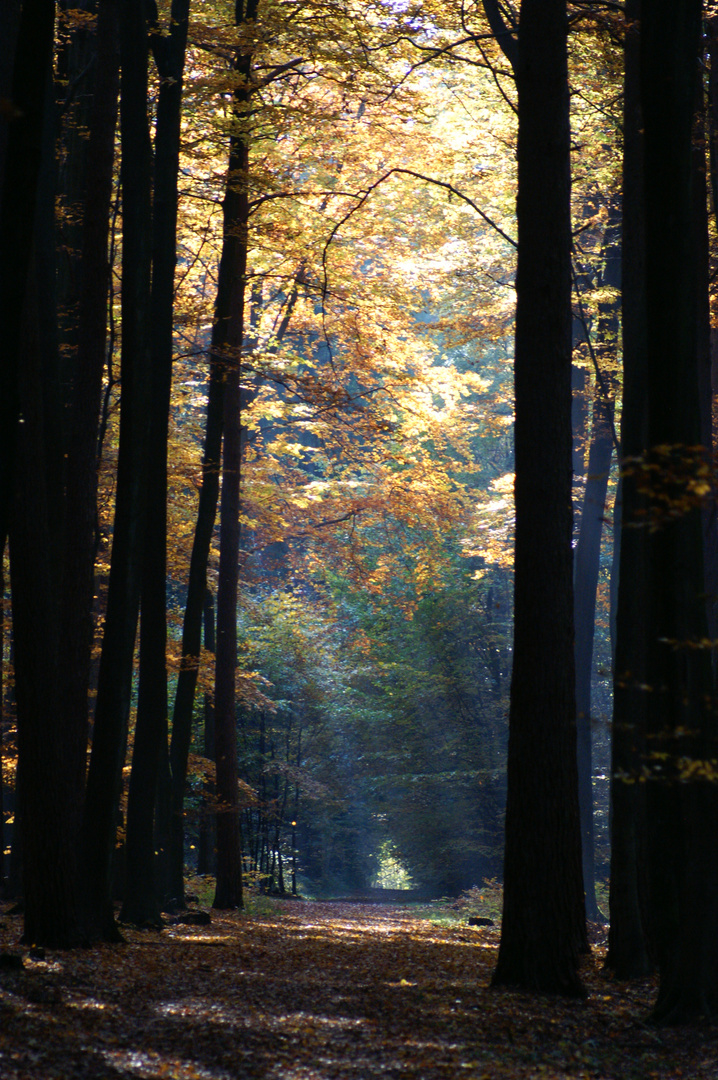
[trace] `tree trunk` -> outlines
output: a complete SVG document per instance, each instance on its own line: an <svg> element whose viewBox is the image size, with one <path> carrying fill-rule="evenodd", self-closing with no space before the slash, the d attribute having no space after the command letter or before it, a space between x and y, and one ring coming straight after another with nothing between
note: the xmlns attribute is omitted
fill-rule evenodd
<svg viewBox="0 0 718 1080"><path fill-rule="evenodd" d="M166 653L167 636L166 605L167 463L173 347L174 288L182 85L188 24L189 0L173 0L169 36L163 36L158 25L152 34L152 45L160 79L154 154L152 273L152 395L149 451L146 464L148 493L147 529L144 544L140 636L140 660L138 704L127 813L126 888L122 916L126 922L158 924L160 920L160 900L155 885L155 840L154 819L161 755L168 752L168 707Z"/></svg>
<svg viewBox="0 0 718 1080"><path fill-rule="evenodd" d="M648 734L647 775L648 840L651 909L661 983L653 1017L666 1024L715 1015L717 1006L718 942L718 861L714 844L718 821L718 792L693 772L695 764L715 760L715 720L709 652L695 645L707 637L702 550L702 525L699 501L690 495L690 485L699 479L703 458L695 449L700 438L696 319L698 275L695 264L692 142L702 6L699 0L676 5L667 0L644 0L641 23L641 97L643 110L646 229L646 295L648 330L648 387L649 433L645 484L648 490L651 527L649 534Z"/></svg>
<svg viewBox="0 0 718 1080"><path fill-rule="evenodd" d="M235 200L225 199L224 211L225 217L223 248L220 263L210 357L209 383L202 467L202 483L191 558L183 628L182 653L174 704L170 750L171 784L170 891L170 895L183 907L184 901L184 798L195 692L199 670L203 603L207 585L207 567L218 502L225 385L224 357L230 309L235 223L230 217L236 210Z"/></svg>
<svg viewBox="0 0 718 1080"><path fill-rule="evenodd" d="M706 448L709 459L715 461L713 403L710 292L710 255L707 175L713 167L713 155L706 161L705 133L710 133L711 113L710 102L714 75L710 77L708 99L704 92L704 76L702 70L698 68L695 81L696 103L695 136L692 145L693 239L698 277L696 292L697 307L696 312L701 443ZM708 634L711 639L718 639L718 504L716 500L718 489L714 480L714 497L706 501L703 510L705 595ZM714 650L712 658L714 677L718 660L718 654ZM711 59L711 69L718 60L714 55Z"/></svg>
<svg viewBox="0 0 718 1080"><path fill-rule="evenodd" d="M621 522L614 541L619 548L611 767L611 827L610 924L606 967L622 979L642 977L651 969L645 937L644 787L638 782L645 737L647 533L640 525L644 508L635 473L626 469L627 462L641 454L647 443L647 415L645 395L647 372L647 329L645 303L645 229L643 199L643 125L640 98L640 0L628 0L626 11L623 174L622 257L623 406L621 424L621 459L624 470L615 515Z"/></svg>
<svg viewBox="0 0 718 1080"><path fill-rule="evenodd" d="M12 87L14 60L22 5L20 0L8 0L0 6L0 97L8 103L12 103ZM0 193L3 189L5 160L10 124L2 122L0 126Z"/></svg>
<svg viewBox="0 0 718 1080"><path fill-rule="evenodd" d="M22 414L16 467L17 495L10 531L15 683L18 724L18 753L23 782L19 789L24 861L23 872L24 940L60 949L82 944L76 838L82 787L69 763L71 747L62 723L62 705L57 692L59 623L59 581L56 570L57 542L50 525L51 485L55 477L48 468L46 429L48 407L38 305L41 301L36 262L29 287L19 389ZM53 242L54 222L43 220L44 238L35 244L36 251ZM47 146L45 166L51 172L54 146Z"/></svg>
<svg viewBox="0 0 718 1080"><path fill-rule="evenodd" d="M217 885L213 906L217 908L233 908L242 905L242 866L237 756L235 689L235 676L237 660L237 617L240 523L240 473L242 448L241 427L240 360L243 333L247 250L248 198L247 194L248 150L246 138L234 137L230 163L230 174L241 187L234 194L239 203L240 232L237 236L227 349L226 383L224 397L221 505L220 514L220 555L217 600L217 648L215 672L215 736L218 810L217 821Z"/></svg>
<svg viewBox="0 0 718 1080"><path fill-rule="evenodd" d="M205 779L203 783L203 792L199 830L197 874L214 874L216 870L216 815L209 805L215 802L215 784ZM215 745L214 701L211 693L206 692L204 699L204 755L207 760L216 761ZM204 616L204 643L206 651L214 656L216 649L214 606L214 597L209 587L205 593Z"/></svg>
<svg viewBox="0 0 718 1080"><path fill-rule="evenodd" d="M126 0L121 9L121 114L123 217L122 294L122 390L116 502L109 586L83 830L88 881L87 897L90 935L115 940L118 935L111 904L111 881L119 796L126 749L132 680L133 656L139 606L147 495L145 471L148 457L151 391L150 312L151 223L151 148L147 115L148 47L142 0Z"/></svg>
<svg viewBox="0 0 718 1080"><path fill-rule="evenodd" d="M85 192L78 294L77 341L68 433L64 512L65 521L72 523L69 535L66 528L62 572L62 603L59 672L59 692L67 739L72 747L72 767L79 785L85 785L88 732L88 690L90 681L93 632L94 574L97 509L97 443L107 342L107 314L110 278L108 251L119 77L118 24L116 0L100 0L98 7L92 105L90 110L86 170L93 177Z"/></svg>
<svg viewBox="0 0 718 1080"><path fill-rule="evenodd" d="M575 643L577 734L577 754L582 846L583 878L587 918L597 920L602 917L596 900L593 813L593 785L591 707L591 688L596 599L600 566L600 546L613 442L613 398L607 400L602 389L597 387L594 402L586 488L578 542L575 555Z"/></svg>
<svg viewBox="0 0 718 1080"><path fill-rule="evenodd" d="M18 435L19 403L18 369L24 305L31 257L47 89L51 75L55 6L51 0L24 0L20 17L13 69L11 105L12 115L4 156L3 186L0 195L0 324L3 328L0 344L0 547L4 547L8 532L10 512L14 494L15 453Z"/></svg>
<svg viewBox="0 0 718 1080"><path fill-rule="evenodd" d="M519 104L517 219L519 241L516 285L515 378L516 527L514 653L510 709L503 924L498 962L492 985L577 995L585 993L577 972L579 953L587 948L582 882L576 759L573 634L571 475L571 323L569 115L566 44L567 20L564 0L522 0L516 73Z"/></svg>
<svg viewBox="0 0 718 1080"><path fill-rule="evenodd" d="M53 111L50 106L54 5L39 1L23 3L18 33L11 98L12 115L6 148L0 220L0 310L3 328L0 357L0 548L4 548L13 499L11 531L11 568L19 762L18 817L23 831L25 939L56 948L76 945L82 941L73 816L79 795L68 763L57 690L59 591L57 535L50 529L49 507L57 500L55 463L62 458L62 447L46 440L48 409L58 408L47 388L47 366L54 358L43 336L53 332L52 296L39 295L39 267L49 271L53 251L52 176L54 169ZM39 190L50 212L40 213Z"/></svg>
<svg viewBox="0 0 718 1080"><path fill-rule="evenodd" d="M585 494L574 561L574 600L578 773L584 891L587 917L592 920L601 920L595 889L594 826L591 693L596 602L600 563L601 540L614 436L614 406L616 353L618 345L617 303L600 303L593 350L597 365ZM620 286L620 248L616 207L612 205L604 239L601 285Z"/></svg>
<svg viewBox="0 0 718 1080"><path fill-rule="evenodd" d="M225 240L220 261L217 296L210 354L209 386L202 468L202 484L191 559L183 628L182 655L174 705L170 754L172 778L171 896L182 897L184 839L183 806L191 731L192 712L199 669L203 595L206 588L208 558L219 496L219 481L225 382L225 363L231 294L233 260L235 256L234 232L241 224L225 219ZM275 336L275 347L287 331L296 302L301 271L296 276L284 314ZM237 200L225 201L225 215L238 213L241 208Z"/></svg>

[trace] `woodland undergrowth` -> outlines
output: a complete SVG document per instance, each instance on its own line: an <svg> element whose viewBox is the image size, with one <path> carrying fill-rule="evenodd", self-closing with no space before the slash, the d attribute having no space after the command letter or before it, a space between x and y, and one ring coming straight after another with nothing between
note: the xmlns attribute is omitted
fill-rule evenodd
<svg viewBox="0 0 718 1080"><path fill-rule="evenodd" d="M441 905L429 908L267 899L250 913L212 913L210 926L171 925L158 932L125 928L126 943L67 953L32 951L20 944L22 918L0 911L0 953L22 954L23 968L0 968L0 1075L5 1080L125 1080L171 1078L175 1080L364 1080L375 1077L455 1080L459 1078L582 1078L706 1078L718 1076L718 1031L714 1028L656 1029L647 1020L657 987L653 979L622 985L601 974L604 928L595 927L593 951L583 968L589 998L579 1003L489 989L499 938L499 926L468 926L466 912Z"/></svg>

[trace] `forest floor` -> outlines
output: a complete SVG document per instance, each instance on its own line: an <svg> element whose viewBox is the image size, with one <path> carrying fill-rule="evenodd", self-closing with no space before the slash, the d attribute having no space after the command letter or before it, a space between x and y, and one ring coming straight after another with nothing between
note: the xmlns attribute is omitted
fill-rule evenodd
<svg viewBox="0 0 718 1080"><path fill-rule="evenodd" d="M126 929L127 943L33 958L18 944L23 920L0 909L0 952L23 952L24 968L0 971L0 1077L4 1080L168 1080L368 1080L373 1077L421 1080L565 1078L717 1080L718 1074L718 1032L715 1028L657 1029L646 1022L656 989L654 980L621 985L600 974L602 947L599 940L583 972L589 999L578 1002L489 990L499 937L496 927L471 927L441 906L426 908L280 900L263 902L254 913L215 913L208 927L173 925L159 932Z"/></svg>

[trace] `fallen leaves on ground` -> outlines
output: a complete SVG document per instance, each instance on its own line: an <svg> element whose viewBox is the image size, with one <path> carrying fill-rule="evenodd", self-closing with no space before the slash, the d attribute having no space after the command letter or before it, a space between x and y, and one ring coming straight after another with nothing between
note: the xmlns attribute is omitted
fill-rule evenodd
<svg viewBox="0 0 718 1080"><path fill-rule="evenodd" d="M213 912L210 927L174 925L159 932L126 930L127 943L68 953L48 952L42 960L26 956L23 970L0 970L0 1076L5 1080L281 1080L366 1080L373 1077L421 1080L514 1080L649 1080L654 1077L714 1080L718 1075L718 1033L713 1029L654 1029L646 1021L656 988L653 979L621 985L600 974L600 946L582 972L590 993L587 1001L575 1002L488 989L500 936L496 928L438 924L405 908L373 905L275 901L263 917ZM5 915L0 924L0 950L18 950L22 919Z"/></svg>

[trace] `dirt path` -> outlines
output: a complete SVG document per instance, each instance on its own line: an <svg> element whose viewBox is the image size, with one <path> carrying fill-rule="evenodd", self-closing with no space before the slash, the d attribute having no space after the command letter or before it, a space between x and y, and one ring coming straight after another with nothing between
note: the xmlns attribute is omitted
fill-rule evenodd
<svg viewBox="0 0 718 1080"><path fill-rule="evenodd" d="M277 903L262 918L214 914L211 927L173 927L159 933L128 931L128 944L26 960L23 971L0 971L0 1077L4 1080L160 1080L364 1080L375 1077L419 1080L565 1078L718 1080L718 1032L656 1031L644 1023L655 989L650 980L630 987L605 980L589 962L584 974L591 994L587 1002L573 1003L488 990L498 939L496 929L437 925L406 909L357 904ZM16 946L21 927L19 919L0 915L0 951Z"/></svg>

